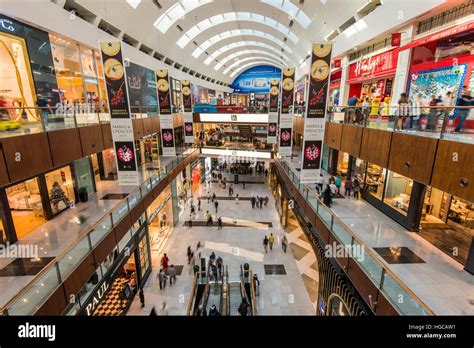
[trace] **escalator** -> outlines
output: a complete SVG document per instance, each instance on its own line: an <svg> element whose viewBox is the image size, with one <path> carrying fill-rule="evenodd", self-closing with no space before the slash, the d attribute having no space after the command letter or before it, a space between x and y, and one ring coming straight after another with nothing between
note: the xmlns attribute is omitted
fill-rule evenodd
<svg viewBox="0 0 474 348"><path fill-rule="evenodd" d="M252 129L250 125L239 125L239 131L240 135L242 138L251 139L253 134L252 133Z"/></svg>

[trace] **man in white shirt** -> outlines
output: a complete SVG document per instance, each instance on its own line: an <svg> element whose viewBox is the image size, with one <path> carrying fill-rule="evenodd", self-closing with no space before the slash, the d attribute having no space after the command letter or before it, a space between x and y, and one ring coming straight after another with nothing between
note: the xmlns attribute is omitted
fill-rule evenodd
<svg viewBox="0 0 474 348"><path fill-rule="evenodd" d="M318 194L322 192L323 188L324 180L324 178L322 174L320 174L318 178L317 176L316 183L316 189L318 193Z"/></svg>
<svg viewBox="0 0 474 348"><path fill-rule="evenodd" d="M331 191L331 192L333 195L337 195L338 193L338 189L334 182L330 184L329 187Z"/></svg>

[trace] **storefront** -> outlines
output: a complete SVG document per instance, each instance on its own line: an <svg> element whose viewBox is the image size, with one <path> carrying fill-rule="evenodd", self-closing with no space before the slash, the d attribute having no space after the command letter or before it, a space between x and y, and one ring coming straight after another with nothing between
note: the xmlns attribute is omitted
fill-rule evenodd
<svg viewBox="0 0 474 348"><path fill-rule="evenodd" d="M349 75L346 83L349 84L349 92L348 97L352 99L353 95L362 100L369 99L369 103L375 98L381 99L392 96L392 87L394 76L396 72L398 60L398 51L393 49L386 52L368 57L364 57L358 61L349 65Z"/></svg>
<svg viewBox="0 0 474 348"><path fill-rule="evenodd" d="M412 48L408 86L408 95L412 100L420 98L422 105L428 105L434 96L443 100L443 104L456 105L464 86L472 92L474 88L474 78L472 72L474 61L472 50L474 43L474 22L471 21L415 40L409 44L400 48L403 50ZM457 111L453 109L449 114L447 125L448 130L452 130L459 122ZM474 121L473 117L468 117L463 125L464 131L474 132ZM426 119L428 115L422 114L422 127L426 126ZM442 115L438 115L438 127L441 127ZM453 98L447 98L447 92L452 92Z"/></svg>
<svg viewBox="0 0 474 348"><path fill-rule="evenodd" d="M152 135L144 137L141 139L135 141L135 145L137 154L137 160L139 165L143 164L152 163L159 163L160 147L161 149L160 140L161 138L158 133Z"/></svg>
<svg viewBox="0 0 474 348"><path fill-rule="evenodd" d="M94 175L96 182L101 181L108 181L117 179L117 170L116 166L115 153L113 149L107 149L99 153L90 155L91 162Z"/></svg>
<svg viewBox="0 0 474 348"><path fill-rule="evenodd" d="M199 189L203 176L203 165L201 160L199 159L198 159L191 163L191 169L192 185L191 189L193 194Z"/></svg>
<svg viewBox="0 0 474 348"><path fill-rule="evenodd" d="M340 94L340 90L342 73L342 69L340 68L331 72L330 78L329 95L329 105L339 105Z"/></svg>
<svg viewBox="0 0 474 348"><path fill-rule="evenodd" d="M151 250L153 252L159 252L162 248L169 234L172 230L174 225L174 219L171 189L169 185L152 203L147 209L148 220Z"/></svg>
<svg viewBox="0 0 474 348"><path fill-rule="evenodd" d="M100 316L121 316L126 314L138 290L143 287L151 273L152 268L147 225L145 215L142 215L139 219L118 243L112 252L98 266L95 272L88 281L75 296L73 301L64 311L63 315Z"/></svg>

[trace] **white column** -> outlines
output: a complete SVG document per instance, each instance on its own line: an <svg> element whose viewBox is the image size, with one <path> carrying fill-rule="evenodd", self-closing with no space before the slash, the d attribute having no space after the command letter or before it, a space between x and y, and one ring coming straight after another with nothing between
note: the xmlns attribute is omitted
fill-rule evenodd
<svg viewBox="0 0 474 348"><path fill-rule="evenodd" d="M410 65L411 55L411 49L407 49L399 53L396 73L393 83L392 90L392 105L396 104L399 98L401 93L406 93L407 84L409 76ZM412 25L401 29L402 34L401 37L401 46L402 46L412 41L413 34L414 30L414 26Z"/></svg>
<svg viewBox="0 0 474 348"><path fill-rule="evenodd" d="M341 58L341 65L342 69L341 76L341 81L339 91L339 101L338 106L347 105L347 101L349 97L348 95L349 93L349 85L346 84L347 79L349 74L349 56L347 55Z"/></svg>

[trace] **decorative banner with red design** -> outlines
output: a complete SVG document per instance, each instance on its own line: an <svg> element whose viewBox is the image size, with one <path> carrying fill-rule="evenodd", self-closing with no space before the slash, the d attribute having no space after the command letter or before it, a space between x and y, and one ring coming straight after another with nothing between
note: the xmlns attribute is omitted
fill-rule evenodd
<svg viewBox="0 0 474 348"><path fill-rule="evenodd" d="M293 114L281 114L280 117L279 143L279 147L278 151L281 156L291 156L292 152L292 145L293 123Z"/></svg>
<svg viewBox="0 0 474 348"><path fill-rule="evenodd" d="M160 115L160 124L161 132L162 148L163 156L176 156L175 145L175 140L173 122L173 117L170 113L169 115Z"/></svg>
<svg viewBox="0 0 474 348"><path fill-rule="evenodd" d="M182 93L184 112L184 128L185 144L194 144L194 129L193 124L192 101L192 93L191 84L189 80L182 80Z"/></svg>
<svg viewBox="0 0 474 348"><path fill-rule="evenodd" d="M156 73L157 88L158 94L158 102L160 115L167 115L172 113L171 106L171 95L169 79L168 70L166 69L156 69L155 73Z"/></svg>
<svg viewBox="0 0 474 348"><path fill-rule="evenodd" d="M129 101L127 85L127 78L123 60L121 42L119 41L99 43L104 74L108 104L111 118L110 122L117 164L118 181L120 185L139 185L139 178L134 139L134 134Z"/></svg>
<svg viewBox="0 0 474 348"><path fill-rule="evenodd" d="M295 82L294 84L295 76L295 68L283 68L282 74L282 78L281 107L281 114L288 114L292 112L292 108L294 100L294 90Z"/></svg>
<svg viewBox="0 0 474 348"><path fill-rule="evenodd" d="M267 143L272 144L277 144L278 115L278 107L280 92L280 79L276 78L270 80L270 98L269 113L267 131Z"/></svg>
<svg viewBox="0 0 474 348"><path fill-rule="evenodd" d="M330 75L330 67L332 48L332 44L326 43L314 43L312 49L311 70L309 76L309 87L306 113L304 127L304 138L302 154L302 165L300 175L300 183L314 183L320 173L325 124L325 120L328 96Z"/></svg>

